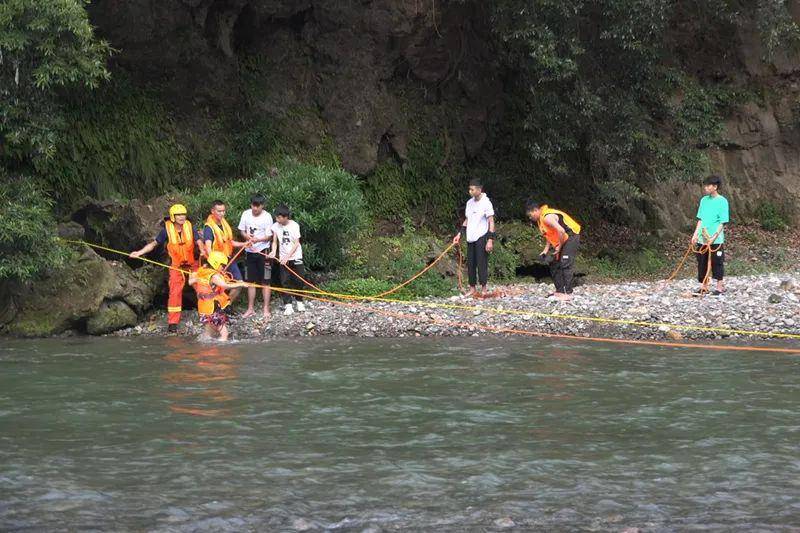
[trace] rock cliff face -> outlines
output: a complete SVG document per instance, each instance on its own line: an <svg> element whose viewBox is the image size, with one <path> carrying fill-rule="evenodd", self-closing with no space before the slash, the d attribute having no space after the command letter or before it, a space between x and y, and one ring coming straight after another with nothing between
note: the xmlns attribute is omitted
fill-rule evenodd
<svg viewBox="0 0 800 533"><path fill-rule="evenodd" d="M447 157L463 162L485 155L497 126L514 117L503 117L505 80L510 76L496 59L489 28L489 3L407 0L97 0L90 5L90 15L100 34L119 50L113 61L137 80L157 87L187 117L204 115L211 109L240 109L244 102L250 111L285 121L292 135L311 148L330 138L345 168L360 175L368 175L387 156L405 162L411 137L421 123L431 123L446 140ZM732 79L743 86L767 87L768 98L738 107L727 119L727 145L710 153L713 167L728 177L726 190L739 219L748 217L761 202L774 202L796 221L800 219L800 132L798 128L800 55L783 50L767 61L755 25L739 29L734 50L721 63L714 53L694 49L684 60L694 61L698 77ZM700 187L674 182L649 187L651 211L662 226L677 231L690 223ZM420 110L431 103L449 111L433 120ZM791 8L800 21L800 2L794 1Z"/></svg>
<svg viewBox="0 0 800 533"><path fill-rule="evenodd" d="M346 169L364 175L374 169L382 152L404 159L417 97L428 102L445 102L453 111L450 135L457 157L474 155L482 148L490 127L500 117L502 86L487 36L486 15L479 7L457 3L424 2L417 0L380 0L364 2L333 0L189 0L165 2L161 0L105 0L91 4L90 13L99 33L120 50L114 62L139 79L167 89L176 104L193 113L207 106L233 106L246 100L254 109L276 118L291 116L292 129L309 145L319 144L322 135L330 135Z"/></svg>

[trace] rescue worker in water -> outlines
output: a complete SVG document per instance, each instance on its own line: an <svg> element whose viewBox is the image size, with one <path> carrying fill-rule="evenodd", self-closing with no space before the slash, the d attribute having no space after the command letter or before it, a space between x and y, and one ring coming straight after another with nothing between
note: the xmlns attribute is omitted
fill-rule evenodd
<svg viewBox="0 0 800 533"><path fill-rule="evenodd" d="M198 267L197 257L195 248L196 242L191 222L187 219L187 208L181 204L173 204L169 210L169 217L164 219L164 226L153 240L140 249L130 253L129 257L138 258L153 251L158 246L166 245L166 249L171 261L171 266L175 269L170 269L168 281L169 293L167 305L168 327L168 332L175 333L181 317L183 293L186 279L185 271L195 271Z"/></svg>
<svg viewBox="0 0 800 533"><path fill-rule="evenodd" d="M227 277L223 267L228 264L228 258L224 252L212 251L200 268L189 277L189 284L193 286L197 294L197 306L201 321L205 325L204 337L210 339L216 335L220 341L227 341L229 334L227 326L228 317L224 310L231 304L231 299L225 291L231 289L247 287L247 283L234 280Z"/></svg>
<svg viewBox="0 0 800 533"><path fill-rule="evenodd" d="M531 222L536 223L540 232L544 236L546 243L540 256L541 260L549 265L556 291L549 296L561 300L568 300L572 299L574 275L574 267L580 241L581 225L565 212L551 208L547 205L529 199L525 206L526 213ZM552 248L553 256L548 255Z"/></svg>

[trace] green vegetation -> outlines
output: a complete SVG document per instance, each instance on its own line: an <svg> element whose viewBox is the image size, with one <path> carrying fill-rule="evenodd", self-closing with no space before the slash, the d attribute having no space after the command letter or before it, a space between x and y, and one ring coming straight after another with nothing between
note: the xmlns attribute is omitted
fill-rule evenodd
<svg viewBox="0 0 800 533"><path fill-rule="evenodd" d="M55 230L56 223L52 213L53 202L26 177L13 177L5 175L0 169L0 280L9 279L20 281L28 281L34 279L43 273L55 271L63 265L69 254L58 240Z"/></svg>
<svg viewBox="0 0 800 533"><path fill-rule="evenodd" d="M578 262L577 271L585 273L592 281L647 279L662 279L668 276L676 265L671 262L670 258L666 257L663 250L650 248L643 248L639 250L619 251L608 251L596 256L585 253L578 256ZM691 262L695 259L690 257Z"/></svg>
<svg viewBox="0 0 800 533"><path fill-rule="evenodd" d="M365 195L371 208L373 216L398 222L411 218L420 224L441 228L455 225L457 221L457 205L459 188L464 189L464 183L454 183L455 171L446 164L446 154L445 139L417 136L411 140L408 150L408 160L401 164L393 159L389 159L380 164L366 179L365 188Z"/></svg>
<svg viewBox="0 0 800 533"><path fill-rule="evenodd" d="M613 215L635 215L643 184L667 178L692 179L709 171L705 148L717 146L723 141L722 118L730 105L751 97L732 77L711 83L692 78L696 71L675 61L676 56L690 63L698 51L681 49L688 44L712 41L703 51L703 60L725 62L740 25L756 21L769 51L780 43L797 42L800 30L792 20L786 2L780 0L685 2L622 0L555 2L548 0L512 0L495 3L493 25L502 46L501 60L518 75L511 96L514 109L519 111L522 144L538 171L565 181L580 176L596 187L601 208Z"/></svg>
<svg viewBox="0 0 800 533"><path fill-rule="evenodd" d="M152 197L177 184L186 165L186 158L175 137L174 127L167 113L154 97L122 83L114 83L97 92L90 102L74 101L64 112L65 121L70 125L71 134L60 137L52 156L39 162L37 167L45 185L57 195L66 211L72 203L86 195L102 199L112 197Z"/></svg>
<svg viewBox="0 0 800 533"><path fill-rule="evenodd" d="M281 204L289 206L293 213L293 218L300 224L303 237L304 260L309 267L329 269L341 266L344 259L343 250L353 235L357 234L365 221L366 209L357 178L342 170L310 165L286 158L275 170L274 174L260 174L253 178L233 180L224 185L207 185L196 191L186 191L187 205L195 221L202 222L208 215L211 203L218 198L225 201L228 207L227 218L234 228L242 212L249 207L249 198L256 193L263 194L271 208Z"/></svg>
<svg viewBox="0 0 800 533"><path fill-rule="evenodd" d="M354 280L365 279L385 280L391 288L416 274L439 255L446 245L446 241L424 230L416 230L410 225L405 225L402 235L391 237L374 237L370 231L366 231L347 249L347 261L339 273L341 283L354 283ZM454 275L456 266L453 254L438 264L405 288L401 295L421 296L432 295L441 296L451 294L455 286L453 277L445 276L446 271Z"/></svg>
<svg viewBox="0 0 800 533"><path fill-rule="evenodd" d="M54 156L58 139L66 134L68 126L61 113L63 105L62 91L95 88L110 75L104 64L111 51L109 44L96 39L85 9L86 2L82 0L63 0L43 2L39 0L6 0L0 4L0 161L7 165L22 166L40 162Z"/></svg>
<svg viewBox="0 0 800 533"><path fill-rule="evenodd" d="M789 220L778 206L771 202L763 202L757 207L755 214L757 220L762 228L767 231L779 231L789 229Z"/></svg>

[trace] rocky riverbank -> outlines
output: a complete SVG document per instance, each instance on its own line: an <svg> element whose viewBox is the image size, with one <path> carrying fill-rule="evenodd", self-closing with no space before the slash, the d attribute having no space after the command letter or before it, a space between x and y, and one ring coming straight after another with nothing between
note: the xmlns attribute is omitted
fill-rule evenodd
<svg viewBox="0 0 800 533"><path fill-rule="evenodd" d="M552 285L545 283L504 286L507 295L499 298L476 300L453 296L449 298L429 298L411 302L352 302L341 304L311 301L306 312L284 317L274 303L272 319L233 317L231 328L234 339L330 335L364 337L453 336L501 335L512 334L508 329L571 335L663 340L730 338L768 338L762 334L749 335L701 328L719 328L800 335L800 270L784 274L733 277L726 280L727 292L721 296L692 297L691 292L697 287L693 280L679 280L666 285L656 282L638 282L581 286L575 289L575 298L569 302L560 302L546 297ZM152 335L167 334L164 313L151 313L143 324L114 333L121 336ZM179 335L199 336L201 329L196 312L186 312ZM800 346L800 340L784 339L785 343ZM576 317L611 319L619 322L607 322ZM632 324L628 321L658 324L652 326Z"/></svg>

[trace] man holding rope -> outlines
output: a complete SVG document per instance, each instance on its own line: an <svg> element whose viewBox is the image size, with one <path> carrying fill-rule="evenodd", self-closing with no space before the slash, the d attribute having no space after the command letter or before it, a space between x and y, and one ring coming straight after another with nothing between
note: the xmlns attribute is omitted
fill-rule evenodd
<svg viewBox="0 0 800 533"><path fill-rule="evenodd" d="M176 267L170 270L168 279L169 293L167 304L168 333L177 333L182 311L183 290L186 282L185 274L180 269L187 271L196 271L198 267L197 257L195 251L195 236L191 223L187 218L187 208L181 204L174 204L169 209L169 217L164 220L164 226L153 240L140 249L129 253L130 258L139 258L151 252L159 246L165 246L171 262L171 266Z"/></svg>
<svg viewBox="0 0 800 533"><path fill-rule="evenodd" d="M495 215L492 203L483 191L483 184L478 180L474 179L469 182L469 192L470 198L466 204L464 220L453 240L454 244L459 245L463 233L467 241L467 265L470 296L477 296L476 287L478 281L481 286L481 296L487 296L488 268L488 258L493 249L495 236Z"/></svg>
<svg viewBox="0 0 800 533"><path fill-rule="evenodd" d="M692 294L698 296L709 292L709 284L711 276L716 282L716 289L710 293L715 296L722 295L724 291L723 279L724 275L724 227L729 221L729 207L727 199L718 192L722 182L721 177L713 175L704 180L704 189L705 195L701 198L697 214L697 224L691 240L698 263L698 279L701 287Z"/></svg>
<svg viewBox="0 0 800 533"><path fill-rule="evenodd" d="M222 252L229 259L225 271L231 275L234 280L242 281L243 277L236 262L236 258L243 248L250 244L246 242L234 241L231 227L225 218L226 206L222 200L215 200L212 204L211 210L205 222L203 233L206 258L210 257L211 252L216 251ZM234 288L229 295L231 303L235 301L240 291L240 288ZM240 252L235 255L233 253L234 248L240 248Z"/></svg>
<svg viewBox="0 0 800 533"><path fill-rule="evenodd" d="M270 319L270 306L271 290L270 285L272 274L271 270L272 262L266 258L273 238L272 231L273 220L271 214L264 209L265 197L259 194L252 196L250 202L251 208L242 213L238 227L242 237L253 243L245 249L246 278L248 282L262 286L263 304L263 319ZM249 286L248 291L248 307L242 318L246 318L255 315L254 306L257 292L255 286Z"/></svg>

